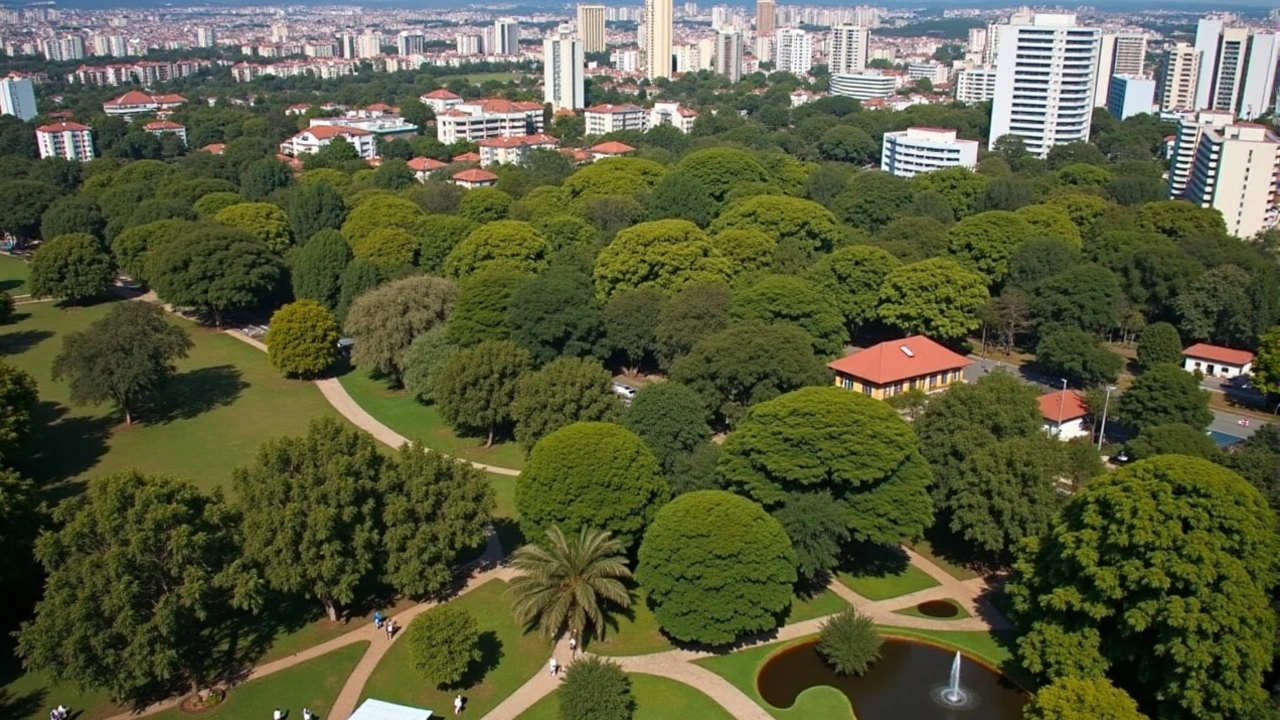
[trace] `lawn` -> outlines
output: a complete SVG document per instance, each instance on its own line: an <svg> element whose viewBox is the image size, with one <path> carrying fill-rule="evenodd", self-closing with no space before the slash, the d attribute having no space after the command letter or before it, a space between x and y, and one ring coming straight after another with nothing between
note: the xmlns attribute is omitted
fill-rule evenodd
<svg viewBox="0 0 1280 720"><path fill-rule="evenodd" d="M0 255L0 291L7 292L13 296L26 294L27 290L25 286L29 273L29 267L23 258L16 257L9 255Z"/></svg>
<svg viewBox="0 0 1280 720"><path fill-rule="evenodd" d="M371 377L368 371L357 369L340 376L339 380L350 395L369 414L401 435L420 442L426 446L446 454L501 467L521 469L525 461L523 450L513 442L499 443L488 449L483 447L484 439L476 437L460 437L453 432L434 406L422 404L404 392L389 390L382 380Z"/></svg>
<svg viewBox="0 0 1280 720"><path fill-rule="evenodd" d="M421 679L410 664L408 642L397 641L380 662L363 690L362 698L375 697L382 700L445 712L452 707L453 698L460 692L467 698L469 717L480 718L538 672L542 671L550 655L551 643L534 632L528 633L512 618L509 601L503 597L507 584L495 579L454 600L450 604L470 611L479 623L482 634L482 648L485 658L464 680L465 689L441 690Z"/></svg>
<svg viewBox="0 0 1280 720"><path fill-rule="evenodd" d="M854 720L853 712L847 699L837 689L824 686L809 689L801 694L792 707L785 709L774 708L764 701L757 690L756 679L760 669L766 660L781 649L813 640L812 636L784 643L776 643L759 646L725 655L697 660L696 663L723 677L772 715L780 720L807 720L811 718L821 718L825 720Z"/></svg>
<svg viewBox="0 0 1280 720"><path fill-rule="evenodd" d="M897 597L933 587L939 584L925 572L908 563L898 572L855 574L844 572L838 573L837 578L844 585L855 592L870 600L875 601Z"/></svg>
<svg viewBox="0 0 1280 720"><path fill-rule="evenodd" d="M519 81L526 73L514 72L494 72L492 73L477 73L462 75L455 75L443 76L436 79L440 84L444 85L454 80L461 79L468 83L478 85L486 82L495 80L500 82Z"/></svg>
<svg viewBox="0 0 1280 720"><path fill-rule="evenodd" d="M963 565L950 561L937 552L930 541L926 539L921 539L907 544L913 551L931 561L935 564L944 569L947 573L960 580L967 580L979 577L979 573Z"/></svg>
<svg viewBox="0 0 1280 720"><path fill-rule="evenodd" d="M232 689L224 702L217 707L197 714L199 718L228 719L255 718L268 719L275 707L287 712L289 720L300 720L304 706L324 720L348 677L369 646L366 641L341 648L320 657L262 678L249 681ZM194 716L175 708L152 716L157 720L180 720Z"/></svg>
<svg viewBox="0 0 1280 720"><path fill-rule="evenodd" d="M667 651L675 647L667 637L660 632L657 621L642 595L637 595L630 609L631 617L615 613L617 628L612 628L603 640L595 641L590 644L590 651L602 655L621 656L642 655ZM795 597L784 625L791 624L836 613L848 606L841 598L828 590L808 598Z"/></svg>
<svg viewBox="0 0 1280 720"><path fill-rule="evenodd" d="M631 674L632 692L636 702L636 711L632 720L732 720L732 716L715 702L701 692L682 683L662 677L640 674ZM557 693L551 693L519 716L517 720L559 720L559 698Z"/></svg>

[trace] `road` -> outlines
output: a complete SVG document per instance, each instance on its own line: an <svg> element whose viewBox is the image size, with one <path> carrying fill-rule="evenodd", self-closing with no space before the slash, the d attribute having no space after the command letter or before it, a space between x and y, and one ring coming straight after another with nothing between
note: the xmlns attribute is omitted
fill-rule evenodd
<svg viewBox="0 0 1280 720"><path fill-rule="evenodd" d="M969 355L974 364L965 369L965 382L974 382L983 374L999 367L1003 368L1021 377L1028 382L1043 387L1046 391L1060 389L1060 380L1036 375L1016 365L989 358L984 361L979 355ZM1239 438L1249 437L1263 422L1259 420L1211 408L1215 418L1208 429L1214 432Z"/></svg>

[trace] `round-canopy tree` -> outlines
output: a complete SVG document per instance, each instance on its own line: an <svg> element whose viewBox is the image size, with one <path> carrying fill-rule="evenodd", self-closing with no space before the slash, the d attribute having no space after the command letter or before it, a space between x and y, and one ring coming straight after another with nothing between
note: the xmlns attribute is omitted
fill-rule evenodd
<svg viewBox="0 0 1280 720"><path fill-rule="evenodd" d="M839 225L830 211L815 202L781 195L759 195L732 203L712 224L711 231L717 234L727 229L758 229L768 234L777 241L781 252L788 251L808 258L815 254L829 252L839 241L841 235Z"/></svg>
<svg viewBox="0 0 1280 720"><path fill-rule="evenodd" d="M1147 427L1175 423L1182 423L1197 428L1205 428L1213 421L1213 415L1208 406L1208 392L1201 389L1194 375L1173 364L1163 362L1145 370L1123 394L1118 404L1118 414L1130 425L1139 430Z"/></svg>
<svg viewBox="0 0 1280 720"><path fill-rule="evenodd" d="M934 338L960 338L981 325L976 315L989 297L985 281L982 276L966 269L954 261L942 258L933 258L895 269L886 277L879 294L880 302L878 313L881 320L906 332L924 334Z"/></svg>
<svg viewBox="0 0 1280 720"><path fill-rule="evenodd" d="M625 412L624 424L643 439L652 451L666 474L670 475L675 468L677 461L711 439L711 431L708 425L709 413L701 397L693 390L678 382L649 383L638 390Z"/></svg>
<svg viewBox="0 0 1280 720"><path fill-rule="evenodd" d="M875 320L880 288L889 274L903 264L898 259L884 249L867 245L856 245L840 249L822 258L810 268L806 275L812 281L827 289L843 316L847 327L852 329Z"/></svg>
<svg viewBox="0 0 1280 720"><path fill-rule="evenodd" d="M652 453L640 438L620 425L598 422L579 422L559 429L543 438L534 446L529 461L516 483L516 503L526 536L535 537L554 524L572 534L585 527L607 530L628 549L633 547L660 507L669 498L670 490Z"/></svg>
<svg viewBox="0 0 1280 720"><path fill-rule="evenodd" d="M1134 700L1125 692L1117 688L1104 678L1091 678L1087 679L1063 677L1039 689L1028 706L1024 710L1023 720L1147 720L1147 716L1142 714Z"/></svg>
<svg viewBox="0 0 1280 720"><path fill-rule="evenodd" d="M287 213L277 205L265 202L235 204L220 210L214 217L215 222L247 231L275 252L282 253L292 245L289 220Z"/></svg>
<svg viewBox="0 0 1280 720"><path fill-rule="evenodd" d="M429 276L412 276L375 288L359 296L351 306L344 324L345 330L355 341L351 360L357 365L372 368L388 376L397 384L401 384L405 368L405 354L415 338L433 328L444 325L451 311L455 293L454 283L446 279Z"/></svg>
<svg viewBox="0 0 1280 720"><path fill-rule="evenodd" d="M731 189L742 183L764 183L770 180L768 172L750 153L734 148L718 147L698 150L688 154L675 166L674 172L692 176L698 180L715 201L722 202Z"/></svg>
<svg viewBox="0 0 1280 720"><path fill-rule="evenodd" d="M803 329L812 337L815 354L830 357L839 353L848 337L831 292L822 286L792 275L769 275L739 293L734 299L733 316L740 320L757 320L769 323L791 324Z"/></svg>
<svg viewBox="0 0 1280 720"><path fill-rule="evenodd" d="M622 403L611 387L611 374L596 360L562 357L519 379L511 412L516 424L515 435L518 442L528 451L541 439L552 432L575 422L586 421L614 422L622 415Z"/></svg>
<svg viewBox="0 0 1280 720"><path fill-rule="evenodd" d="M95 297L102 294L110 286L115 274L115 262L96 238L83 232L54 238L42 244L32 256L29 283L32 297L50 297L75 302Z"/></svg>
<svg viewBox="0 0 1280 720"><path fill-rule="evenodd" d="M683 494L660 509L640 546L636 577L647 594L661 629L680 641L724 645L744 635L776 628L789 608L796 578L794 553L783 527L757 504L725 491L707 490Z"/></svg>
<svg viewBox="0 0 1280 720"><path fill-rule="evenodd" d="M327 371L337 359L338 325L331 312L319 303L311 300L300 300L282 307L272 315L266 340L270 362L287 376L314 377Z"/></svg>
<svg viewBox="0 0 1280 720"><path fill-rule="evenodd" d="M503 220L488 223L477 228L453 248L444 263L445 273L452 277L462 277L490 267L498 267L525 273L536 273L546 267L549 248L546 238L531 225L520 221Z"/></svg>
<svg viewBox="0 0 1280 720"><path fill-rule="evenodd" d="M232 228L215 226L199 228L172 240L153 253L148 266L148 278L160 297L167 302L179 306L194 307L211 315L220 327L226 311L252 306L264 300L276 290L284 274L284 267L279 257L247 232Z"/></svg>
<svg viewBox="0 0 1280 720"><path fill-rule="evenodd" d="M560 701L560 720L631 720L635 709L635 701L632 695L630 678L615 662L594 656L589 656L579 660L575 660L568 668L558 694Z"/></svg>
<svg viewBox="0 0 1280 720"><path fill-rule="evenodd" d="M480 625L469 611L449 604L445 604L431 609L411 621L406 632L406 641L409 647L411 663L424 679L439 687L453 686L461 681L472 663L480 662L483 658L480 646Z"/></svg>
<svg viewBox="0 0 1280 720"><path fill-rule="evenodd" d="M614 240L599 253L593 270L598 297L607 298L617 291L645 287L655 287L665 292L670 292L690 283L702 281L725 280L734 273L731 264L714 246L704 232L691 222L680 220L660 220L635 225L618 233Z"/></svg>

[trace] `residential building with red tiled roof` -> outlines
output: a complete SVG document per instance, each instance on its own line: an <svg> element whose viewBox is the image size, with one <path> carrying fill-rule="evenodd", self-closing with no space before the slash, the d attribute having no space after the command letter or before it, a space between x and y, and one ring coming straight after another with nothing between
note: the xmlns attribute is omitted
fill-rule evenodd
<svg viewBox="0 0 1280 720"><path fill-rule="evenodd" d="M159 137L168 134L176 135L185 147L187 140L187 131L186 126L166 120L157 120L144 125L143 130Z"/></svg>
<svg viewBox="0 0 1280 720"><path fill-rule="evenodd" d="M185 103L187 99L182 96L173 94L154 95L136 90L131 90L118 97L103 103L103 112L109 116L118 117L128 120L138 116L154 113L159 117L167 116L169 111Z"/></svg>
<svg viewBox="0 0 1280 720"><path fill-rule="evenodd" d="M1183 350L1183 368L1189 372L1198 370L1206 376L1225 378L1231 378L1251 373L1254 356L1252 352L1203 343L1197 343Z"/></svg>
<svg viewBox="0 0 1280 720"><path fill-rule="evenodd" d="M898 340L886 341L843 357L828 364L835 374L835 385L868 395L878 399L895 396L913 389L934 392L963 381L963 369L973 362L966 357L954 352L921 334Z"/></svg>
<svg viewBox="0 0 1280 720"><path fill-rule="evenodd" d="M373 134L365 130L335 125L316 125L302 131L282 143L280 147L281 154L293 157L317 152L338 138L343 139L354 147L359 157L369 161L377 156L376 140Z"/></svg>
<svg viewBox="0 0 1280 720"><path fill-rule="evenodd" d="M200 148L200 151L216 155L220 155L224 153L226 147L226 143L212 143Z"/></svg>
<svg viewBox="0 0 1280 720"><path fill-rule="evenodd" d="M636 105L626 104L601 104L589 107L584 110L585 134L590 135L602 135L614 132L629 130L645 131L648 127L649 115L647 110Z"/></svg>
<svg viewBox="0 0 1280 720"><path fill-rule="evenodd" d="M480 163L481 159L480 155L475 152L469 152L452 157L452 163Z"/></svg>
<svg viewBox="0 0 1280 720"><path fill-rule="evenodd" d="M295 116L305 115L310 110L311 106L306 103L300 103L298 104L291 105L284 111L286 115Z"/></svg>
<svg viewBox="0 0 1280 720"><path fill-rule="evenodd" d="M432 108L437 115L446 112L451 108L462 103L463 99L459 96L445 89L438 89L419 96L419 100L424 104Z"/></svg>
<svg viewBox="0 0 1280 720"><path fill-rule="evenodd" d="M451 181L455 184L470 189L481 187L489 187L495 185L498 179L497 175L482 169L476 168L459 171L453 175Z"/></svg>
<svg viewBox="0 0 1280 720"><path fill-rule="evenodd" d="M656 102L649 115L649 129L661 125L672 125L686 134L692 131L693 125L699 115L696 111L673 102Z"/></svg>
<svg viewBox="0 0 1280 720"><path fill-rule="evenodd" d="M544 130L543 105L529 101L512 101L500 98L483 99L455 104L447 111L437 114L436 121L437 139L446 144L451 144L459 140L476 141L489 138L538 134Z"/></svg>
<svg viewBox="0 0 1280 720"><path fill-rule="evenodd" d="M506 164L519 164L523 162L530 151L538 149L553 150L559 148L559 139L539 132L538 134L484 139L477 142L482 165L489 165L497 163Z"/></svg>
<svg viewBox="0 0 1280 720"><path fill-rule="evenodd" d="M1059 439L1065 441L1080 437L1086 437L1091 434L1086 425L1090 412L1083 396L1077 391L1064 388L1041 395L1038 399L1038 405L1043 421L1043 427L1046 433Z"/></svg>
<svg viewBox="0 0 1280 720"><path fill-rule="evenodd" d="M609 157L620 157L635 152L635 148L624 143L613 141L608 141L591 147L590 150L595 159L599 159Z"/></svg>
<svg viewBox="0 0 1280 720"><path fill-rule="evenodd" d="M70 160L84 162L94 159L95 155L91 130L88 126L77 123L64 121L40 126L35 130L40 158L58 157Z"/></svg>
<svg viewBox="0 0 1280 720"><path fill-rule="evenodd" d="M415 157L405 163L414 174L416 179L420 182L425 182L430 174L436 170L447 167L447 163L432 158L424 157Z"/></svg>

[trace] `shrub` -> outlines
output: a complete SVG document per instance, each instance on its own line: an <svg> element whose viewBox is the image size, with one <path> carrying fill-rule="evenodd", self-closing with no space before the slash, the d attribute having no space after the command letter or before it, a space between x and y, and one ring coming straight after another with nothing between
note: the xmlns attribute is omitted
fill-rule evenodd
<svg viewBox="0 0 1280 720"><path fill-rule="evenodd" d="M406 639L409 645L412 666L427 680L441 687L459 684L471 664L482 659L480 647L480 629L477 621L469 612L446 604L425 612L410 623Z"/></svg>
<svg viewBox="0 0 1280 720"><path fill-rule="evenodd" d="M848 607L822 624L817 650L837 674L845 676L852 675L862 675L879 659L883 641L872 620L852 607Z"/></svg>
<svg viewBox="0 0 1280 720"><path fill-rule="evenodd" d="M630 680L617 663L589 655L569 665L560 692L560 720L631 720L635 709L635 702L631 692Z"/></svg>

